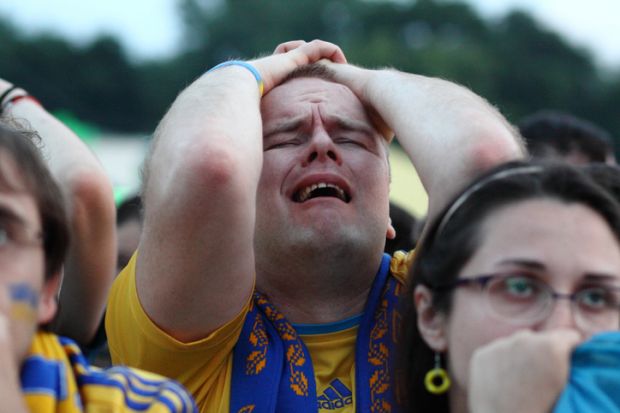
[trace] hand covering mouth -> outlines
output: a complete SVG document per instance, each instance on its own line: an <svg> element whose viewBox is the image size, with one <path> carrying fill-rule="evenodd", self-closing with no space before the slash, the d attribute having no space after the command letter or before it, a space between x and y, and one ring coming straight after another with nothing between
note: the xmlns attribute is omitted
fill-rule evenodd
<svg viewBox="0 0 620 413"><path fill-rule="evenodd" d="M301 188L294 193L293 198L293 202L302 203L308 200L320 197L331 197L339 199L347 204L350 200L350 195L342 188L336 184L323 182L319 182Z"/></svg>

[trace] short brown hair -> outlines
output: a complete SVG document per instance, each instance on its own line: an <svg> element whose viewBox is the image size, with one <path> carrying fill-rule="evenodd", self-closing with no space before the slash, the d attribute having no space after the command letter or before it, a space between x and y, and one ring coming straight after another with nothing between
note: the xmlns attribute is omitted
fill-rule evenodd
<svg viewBox="0 0 620 413"><path fill-rule="evenodd" d="M328 68L323 65L317 63L313 63L300 66L288 74L281 83L282 84L287 82L293 79L300 78L317 78L322 79L327 81L336 82L335 76Z"/></svg>

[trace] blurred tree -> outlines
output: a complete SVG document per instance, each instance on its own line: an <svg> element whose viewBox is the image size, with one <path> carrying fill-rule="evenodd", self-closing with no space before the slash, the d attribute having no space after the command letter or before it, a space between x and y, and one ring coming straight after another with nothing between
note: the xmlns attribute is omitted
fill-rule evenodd
<svg viewBox="0 0 620 413"><path fill-rule="evenodd" d="M494 27L495 40L487 45L497 62L493 75L489 80L493 85L492 95L497 97L503 109L514 118L523 116L531 112L533 108L555 108L582 114L584 108L592 104L597 95L600 97L602 83L591 57L587 52L572 47L556 34L542 27L530 16L524 12L516 11L506 16L499 24Z"/></svg>
<svg viewBox="0 0 620 413"><path fill-rule="evenodd" d="M0 47L0 57L2 64L0 75L30 91L49 108L53 110L68 110L75 116L95 123L112 130L135 131L143 130L151 121L144 118L138 79L138 69L128 61L121 46L116 39L110 36L102 36L84 47L79 48L61 38L51 34L40 34L34 37L24 37L17 32L8 23L0 21L0 30L3 40Z"/></svg>

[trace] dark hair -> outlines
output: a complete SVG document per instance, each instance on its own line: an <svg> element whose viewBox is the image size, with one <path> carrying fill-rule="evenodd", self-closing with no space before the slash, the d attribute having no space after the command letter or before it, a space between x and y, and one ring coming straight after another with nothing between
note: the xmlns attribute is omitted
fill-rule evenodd
<svg viewBox="0 0 620 413"><path fill-rule="evenodd" d="M620 202L620 166L600 163L594 163L583 166L584 171L598 184L610 193L616 201Z"/></svg>
<svg viewBox="0 0 620 413"><path fill-rule="evenodd" d="M562 157L574 152L580 153L587 157L590 162L606 162L608 156L614 152L611 138L607 132L594 124L566 113L556 111L544 110L533 114L525 118L518 124L518 128L526 143L529 152L534 158Z"/></svg>
<svg viewBox="0 0 620 413"><path fill-rule="evenodd" d="M416 251L416 257L410 273L408 291L403 295L402 310L404 324L399 355L400 359L398 377L402 397L409 411L434 412L449 412L447 395L435 396L425 390L423 382L424 376L434 365L434 353L421 336L417 326L417 314L413 301L413 292L418 285L425 285L433 292L432 305L439 313L450 314L453 291L437 287L448 285L458 277L460 271L481 244L481 229L487 217L501 207L531 199L544 198L556 200L561 202L582 204L597 212L607 222L620 244L620 206L603 188L593 182L582 169L563 163L511 162L493 170L478 179L457 197L433 223L426 237Z"/></svg>
<svg viewBox="0 0 620 413"><path fill-rule="evenodd" d="M389 212L392 224L396 232L396 237L393 239L387 239L385 246L384 251L390 255L399 250L408 251L415 247L423 228L424 223L424 219L418 219L403 208L391 201L389 207Z"/></svg>
<svg viewBox="0 0 620 413"><path fill-rule="evenodd" d="M121 225L127 221L136 220L142 222L143 216L143 208L141 198L139 195L135 195L128 198L121 202L117 208L116 221L117 227Z"/></svg>
<svg viewBox="0 0 620 413"><path fill-rule="evenodd" d="M18 129L0 121L0 152L8 155L14 162L25 188L15 188L4 174L5 170L0 166L0 182L10 190L22 191L24 190L32 195L37 206L42 225L43 241L43 246L45 254L45 280L51 278L62 266L68 249L70 236L68 224L62 192L47 167L33 141L40 138L34 132Z"/></svg>

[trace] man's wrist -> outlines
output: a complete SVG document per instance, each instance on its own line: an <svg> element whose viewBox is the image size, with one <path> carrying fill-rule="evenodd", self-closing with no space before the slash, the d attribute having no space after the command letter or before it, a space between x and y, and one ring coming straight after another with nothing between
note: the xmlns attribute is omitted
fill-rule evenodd
<svg viewBox="0 0 620 413"><path fill-rule="evenodd" d="M213 67L206 72L208 73L225 67L236 66L241 67L246 69L253 75L256 80L258 87L260 96L262 96L264 91L264 83L261 75L254 65L245 61L237 60L231 60L219 64Z"/></svg>
<svg viewBox="0 0 620 413"><path fill-rule="evenodd" d="M30 95L23 89L14 85L11 85L0 94L0 115L8 109L12 105L23 99L31 100L40 105L40 103L37 99Z"/></svg>

